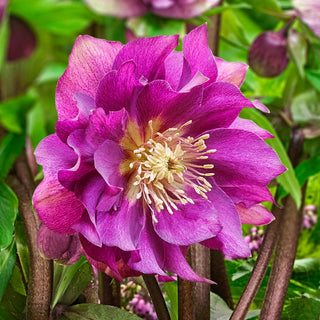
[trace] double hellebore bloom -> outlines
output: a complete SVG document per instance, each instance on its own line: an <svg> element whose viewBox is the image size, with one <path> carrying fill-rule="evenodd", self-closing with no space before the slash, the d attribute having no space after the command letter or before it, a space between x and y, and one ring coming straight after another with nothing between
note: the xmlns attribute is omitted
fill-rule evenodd
<svg viewBox="0 0 320 320"><path fill-rule="evenodd" d="M268 182L285 170L274 151L263 140L272 136L251 122L238 117L242 108L264 107L257 102L252 103L241 94L239 88L245 76L246 66L240 63L229 63L213 56L207 44L206 25L189 32L183 40L183 51L173 51L178 44L178 35L138 39L125 45L85 36L78 37L71 54L68 68L57 84L56 105L59 120L56 125L56 133L47 137L40 143L35 152L38 163L43 166L44 179L35 192L33 202L40 218L47 227L59 233L70 234L78 233L83 251L92 264L119 279L135 272L166 276L165 271L177 273L180 277L193 281L205 281L195 274L184 258L188 246L199 242L208 247L221 250L226 255L237 258L250 256L250 249L242 237L241 223L266 224L274 218L260 203L273 200L267 188Z"/></svg>
<svg viewBox="0 0 320 320"><path fill-rule="evenodd" d="M93 10L101 14L116 16L124 18L138 16L150 11L160 16L183 19L191 18L200 15L220 2L217 0L85 0L89 7Z"/></svg>

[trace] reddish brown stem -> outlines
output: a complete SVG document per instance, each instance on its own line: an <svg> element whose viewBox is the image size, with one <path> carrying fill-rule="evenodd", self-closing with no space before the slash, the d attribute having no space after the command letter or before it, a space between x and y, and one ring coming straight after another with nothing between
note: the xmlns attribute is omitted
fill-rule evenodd
<svg viewBox="0 0 320 320"><path fill-rule="evenodd" d="M247 313L258 291L264 277L273 253L277 238L279 226L279 220L281 209L275 206L273 212L273 213L276 218L267 228L262 245L260 249L260 252L248 282L245 289L242 294L240 299L230 319L231 320L241 320L245 319Z"/></svg>
<svg viewBox="0 0 320 320"><path fill-rule="evenodd" d="M228 305L232 310L234 307L230 286L229 282L226 269L224 256L223 253L217 250L211 250L210 261L211 259L211 280L216 283L211 285L211 291L220 296Z"/></svg>
<svg viewBox="0 0 320 320"><path fill-rule="evenodd" d="M143 277L145 283L152 300L158 319L165 320L170 320L170 316L162 293L157 281L154 276L145 274Z"/></svg>
<svg viewBox="0 0 320 320"><path fill-rule="evenodd" d="M280 221L281 225L280 232L280 237L277 246L268 284L260 315L260 320L276 320L280 319L292 271L296 253L302 220L302 212L296 206L294 199L290 195L287 199L285 209Z"/></svg>
<svg viewBox="0 0 320 320"><path fill-rule="evenodd" d="M53 268L52 261L44 260L40 255L37 246L37 233L40 223L38 218L31 208L31 202L34 189L33 179L29 168L27 164L26 156L23 153L17 160L14 167L16 174L9 179L9 183L11 187L16 194L19 200L19 210L25 229L30 259L30 264L28 290L26 313L26 319L49 320L52 285Z"/></svg>

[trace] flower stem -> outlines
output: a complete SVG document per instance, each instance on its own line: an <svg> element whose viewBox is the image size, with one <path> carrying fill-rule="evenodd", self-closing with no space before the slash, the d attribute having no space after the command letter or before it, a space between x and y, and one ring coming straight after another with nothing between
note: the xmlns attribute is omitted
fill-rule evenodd
<svg viewBox="0 0 320 320"><path fill-rule="evenodd" d="M273 253L277 238L279 226L279 220L281 209L275 206L272 211L276 219L267 227L263 242L260 249L260 252L248 282L233 313L230 320L241 320L245 319L247 313L258 291L264 277Z"/></svg>
<svg viewBox="0 0 320 320"><path fill-rule="evenodd" d="M39 219L34 213L31 207L32 196L35 188L32 176L30 172L25 154L23 154L17 159L14 168L16 174L8 178L10 186L16 194L19 200L19 210L23 223L25 229L30 260L28 291L26 313L26 319L32 319L45 320L49 319L52 286L53 270L52 261L46 260L41 257L37 247L37 233L40 223Z"/></svg>
<svg viewBox="0 0 320 320"><path fill-rule="evenodd" d="M302 212L296 206L294 199L290 196L288 196L283 214L280 221L280 235L277 246L268 284L260 315L260 320L275 320L280 319L292 271L295 258L299 235L300 234L302 219Z"/></svg>
<svg viewBox="0 0 320 320"><path fill-rule="evenodd" d="M272 308L281 315L283 305L291 274L296 251L297 242L301 226L301 215L295 206L293 198L289 194L283 201L284 210L274 205L272 212L276 219L267 228L263 243L261 247L259 255L247 285L230 319L231 320L243 320L245 317L255 297L263 279L272 256L274 249L277 243L276 254L271 273L273 274L272 279L270 274L267 292L265 296L264 304L264 318L259 318L274 320L278 319L270 316L271 313L275 317L275 313L270 311ZM293 127L288 153L290 159L294 167L297 165L303 146L304 137L301 131L297 128ZM276 281L279 279L279 275L284 278L281 282L281 288L278 293L276 298L274 292L275 288L279 288ZM278 242L279 234L281 235ZM287 250L291 251L286 254Z"/></svg>
<svg viewBox="0 0 320 320"><path fill-rule="evenodd" d="M225 263L224 256L222 252L218 250L210 250L211 270L211 275L210 279L217 283L211 285L211 291L220 296L228 305L232 310L234 307L234 305L232 297L230 285L228 279Z"/></svg>
<svg viewBox="0 0 320 320"><path fill-rule="evenodd" d="M152 299L153 303L158 319L165 320L170 320L170 316L165 302L160 288L157 281L154 276L145 274L143 277L145 283L147 287L149 293Z"/></svg>
<svg viewBox="0 0 320 320"><path fill-rule="evenodd" d="M120 283L103 272L99 271L99 293L101 304L114 306L119 307L121 306Z"/></svg>

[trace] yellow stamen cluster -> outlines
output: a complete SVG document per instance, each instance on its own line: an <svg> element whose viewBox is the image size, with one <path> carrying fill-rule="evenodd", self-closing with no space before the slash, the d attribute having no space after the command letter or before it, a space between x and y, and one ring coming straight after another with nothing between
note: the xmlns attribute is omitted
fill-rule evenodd
<svg viewBox="0 0 320 320"><path fill-rule="evenodd" d="M130 169L134 169L136 174L135 179L134 186L138 187L137 199L142 197L153 212L153 205L159 213L165 207L171 215L173 213L173 209L177 210L177 203L195 203L185 192L186 186L191 186L198 194L207 199L206 193L211 190L212 186L207 180L206 177L215 175L212 172L204 173L202 169L211 170L214 166L211 164L202 164L203 160L208 159L207 154L216 152L215 149L208 150L204 140L209 139L209 134L205 134L197 138L182 136L183 128L191 123L191 120L177 128L171 128L162 133L153 131L152 121L149 121L149 130L151 138L149 139L138 148L133 151L134 155L134 159L129 165Z"/></svg>

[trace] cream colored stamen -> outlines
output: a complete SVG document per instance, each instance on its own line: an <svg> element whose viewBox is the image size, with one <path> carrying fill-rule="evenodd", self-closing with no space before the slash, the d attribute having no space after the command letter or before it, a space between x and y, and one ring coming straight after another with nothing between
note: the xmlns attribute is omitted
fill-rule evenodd
<svg viewBox="0 0 320 320"><path fill-rule="evenodd" d="M153 218L156 222L153 207L159 212L165 208L171 214L178 209L177 204L180 203L185 204L194 202L185 192L186 187L192 187L196 193L207 199L206 193L212 189L212 185L204 178L215 175L211 171L215 165L208 163L202 164L201 161L209 159L207 155L216 152L215 148L207 150L205 142L211 135L205 134L197 138L189 137L186 138L182 136L184 128L192 123L191 120L176 128L170 128L163 132L154 132L151 119L148 124L150 137L146 142L133 151L134 159L129 165L130 168L135 170L135 181L133 185L139 187L139 191L136 195L137 199L143 198L152 211ZM205 173L199 170L210 170Z"/></svg>

